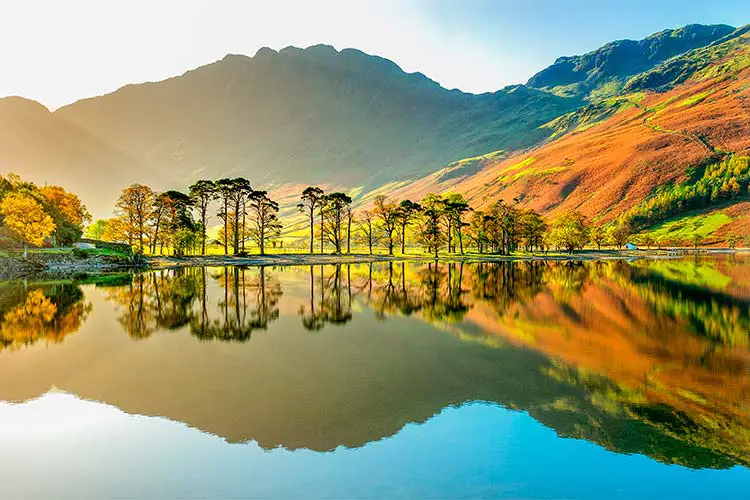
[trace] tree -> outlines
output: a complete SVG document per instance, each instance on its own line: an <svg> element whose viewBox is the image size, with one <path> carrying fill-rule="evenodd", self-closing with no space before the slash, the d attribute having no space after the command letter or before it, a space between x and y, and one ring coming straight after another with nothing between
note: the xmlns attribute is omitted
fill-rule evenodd
<svg viewBox="0 0 750 500"><path fill-rule="evenodd" d="M351 235L352 225L355 217L352 208L350 204L345 207L345 212L347 223L347 254L351 254Z"/></svg>
<svg viewBox="0 0 750 500"><path fill-rule="evenodd" d="M445 240L442 230L441 223L445 215L445 203L440 195L429 194L421 201L422 213L420 241L428 252L433 251L436 260L439 256L439 249Z"/></svg>
<svg viewBox="0 0 750 500"><path fill-rule="evenodd" d="M487 229L489 218L485 212L481 211L475 211L472 215L468 228L468 236L473 243L479 253L483 253L488 240L487 233Z"/></svg>
<svg viewBox="0 0 750 500"><path fill-rule="evenodd" d="M552 242L559 248L564 248L571 252L576 249L581 249L585 246L589 239L589 235L585 217L579 212L573 211L561 215L554 220L550 228L551 238Z"/></svg>
<svg viewBox="0 0 750 500"><path fill-rule="evenodd" d="M641 237L640 241L642 245L646 246L648 249L655 244L655 240L651 234L646 234Z"/></svg>
<svg viewBox="0 0 750 500"><path fill-rule="evenodd" d="M148 226L151 216L153 208L154 192L150 187L139 184L134 184L123 190L117 201L116 208L116 213L121 220L123 231L130 245L132 246L137 239L139 252L143 254L144 246L144 239L148 233Z"/></svg>
<svg viewBox="0 0 750 500"><path fill-rule="evenodd" d="M248 198L251 223L250 235L259 245L261 255L265 255L265 243L269 238L278 236L281 230L282 226L278 218L279 204L269 198L266 191L252 191Z"/></svg>
<svg viewBox="0 0 750 500"><path fill-rule="evenodd" d="M736 247L740 240L740 236L733 234L727 237L727 243L729 248L732 249L736 248Z"/></svg>
<svg viewBox="0 0 750 500"><path fill-rule="evenodd" d="M162 195L167 201L166 205L167 209L165 215L164 228L166 231L162 240L168 243L171 243L176 255L180 256L184 254L185 250L193 248L196 240L196 234L199 229L192 216L192 199L186 194L175 190L171 190L166 192ZM179 238L175 237L179 232Z"/></svg>
<svg viewBox="0 0 750 500"><path fill-rule="evenodd" d="M467 212L471 210L468 203L460 193L449 193L444 196L444 209L447 226L446 236L447 235L448 252L455 252L455 246L452 245L454 233L457 236L460 248L460 253L463 254L463 229L466 225L463 220L463 215Z"/></svg>
<svg viewBox="0 0 750 500"><path fill-rule="evenodd" d="M487 233L489 244L493 250L505 255L509 254L517 249L519 238L518 224L519 212L516 208L505 203L504 200L498 200L491 208L487 218Z"/></svg>
<svg viewBox="0 0 750 500"><path fill-rule="evenodd" d="M363 235L368 247L370 256L373 254L373 245L374 241L373 224L375 217L372 211L365 210L361 210L359 216L355 219L358 227Z"/></svg>
<svg viewBox="0 0 750 500"><path fill-rule="evenodd" d="M692 245L696 251L697 252L698 247L702 245L704 240L704 238L701 234L697 233L694 233L690 238L690 243L691 241Z"/></svg>
<svg viewBox="0 0 750 500"><path fill-rule="evenodd" d="M608 235L604 230L602 226L596 225L598 226L592 226L590 232L590 238L591 242L597 245L598 250L601 250L601 246L608 241Z"/></svg>
<svg viewBox="0 0 750 500"><path fill-rule="evenodd" d="M408 225L417 218L422 208L418 203L413 202L410 200L403 200L399 205L397 215L398 220L401 226L400 232L401 234L401 253L405 255L405 245Z"/></svg>
<svg viewBox="0 0 750 500"><path fill-rule="evenodd" d="M324 233L328 238L330 242L334 245L336 254L341 254L341 247L343 224L346 211L352 200L347 194L340 192L336 192L326 195L323 213L324 227Z"/></svg>
<svg viewBox="0 0 750 500"><path fill-rule="evenodd" d="M0 203L0 213L3 217L3 224L19 237L24 243L24 258L27 258L27 245L31 244L37 246L42 245L45 239L50 236L55 229L55 225L52 219L44 210L41 204L31 197L23 194L13 193L6 196Z"/></svg>
<svg viewBox="0 0 750 500"><path fill-rule="evenodd" d="M241 177L230 179L228 185L229 201L233 206L234 221L233 228L233 253L237 256L240 252L240 235L244 230L244 215L245 217L244 203L249 195L253 192L249 181ZM244 234L242 239L244 242Z"/></svg>
<svg viewBox="0 0 750 500"><path fill-rule="evenodd" d="M614 243L620 250L627 243L630 237L631 233L631 229L629 225L624 223L619 223L609 229L609 235L611 239Z"/></svg>
<svg viewBox="0 0 750 500"><path fill-rule="evenodd" d="M38 189L42 196L41 201L45 210L52 218L56 228L53 234L58 245L70 245L76 242L82 236L84 224L92 219L90 214L77 195L70 193L58 186L45 186Z"/></svg>
<svg viewBox="0 0 750 500"><path fill-rule="evenodd" d="M165 218L167 211L171 209L172 201L166 194L155 195L153 202L153 207L151 215L151 225L152 229L151 240L151 254L155 254L157 246L161 243L162 249L163 249L164 238L161 232L164 218Z"/></svg>
<svg viewBox="0 0 750 500"><path fill-rule="evenodd" d="M383 195L377 195L374 201L374 208L373 212L380 222L380 228L385 238L388 249L388 255L393 255L394 239L394 235L396 231L399 219L399 209L398 205Z"/></svg>
<svg viewBox="0 0 750 500"><path fill-rule="evenodd" d="M547 225L544 219L535 210L526 210L519 213L518 221L519 228L517 232L524 241L527 253L535 248L541 249L543 245L543 237L547 229Z"/></svg>
<svg viewBox="0 0 750 500"><path fill-rule="evenodd" d="M107 225L109 221L102 219L98 219L87 227L84 234L88 238L96 240L103 240L105 234L107 230Z"/></svg>
<svg viewBox="0 0 750 500"><path fill-rule="evenodd" d="M210 180L200 180L189 186L189 195L195 207L198 211L201 228L201 251L202 255L206 255L206 245L208 218L208 211L211 201L215 198L217 190L216 183Z"/></svg>
<svg viewBox="0 0 750 500"><path fill-rule="evenodd" d="M234 217L232 212L230 210L228 220L227 228L225 231L224 227L220 227L218 232L217 239L217 243L222 246L228 246L233 238L234 230Z"/></svg>
<svg viewBox="0 0 750 500"><path fill-rule="evenodd" d="M224 178L215 182L215 197L220 203L220 208L217 215L223 222L223 229L224 235L223 240L224 254L228 255L229 238L230 234L236 232L236 227L232 227L232 232L230 233L230 222L234 222L236 216L230 217L230 204L232 199L234 187L232 179Z"/></svg>
<svg viewBox="0 0 750 500"><path fill-rule="evenodd" d="M324 191L320 187L309 186L303 190L301 197L302 201L297 206L299 211L306 214L308 218L310 226L310 253L314 254L314 227L315 209L319 207L323 202L325 197ZM322 236L322 218L321 221L321 254L323 250L322 247L323 243Z"/></svg>

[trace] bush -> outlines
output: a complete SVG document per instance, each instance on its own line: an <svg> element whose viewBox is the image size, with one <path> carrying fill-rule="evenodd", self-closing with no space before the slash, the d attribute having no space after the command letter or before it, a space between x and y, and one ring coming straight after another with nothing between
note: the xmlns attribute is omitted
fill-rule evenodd
<svg viewBox="0 0 750 500"><path fill-rule="evenodd" d="M79 248L75 247L77 248L73 248L72 253L75 259L87 259L89 256L89 252L88 252L84 249Z"/></svg>

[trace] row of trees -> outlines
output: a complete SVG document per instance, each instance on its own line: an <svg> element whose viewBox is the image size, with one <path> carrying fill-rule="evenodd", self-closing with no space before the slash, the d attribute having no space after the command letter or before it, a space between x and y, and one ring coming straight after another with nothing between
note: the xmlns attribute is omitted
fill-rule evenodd
<svg viewBox="0 0 750 500"><path fill-rule="evenodd" d="M409 236L426 251L438 256L440 251L463 254L468 244L481 253L493 253L506 255L520 249L527 251L546 251L554 247L571 251L582 248L589 243L599 245L614 244L622 248L632 235L627 225L615 225L605 232L602 227L589 225L583 215L576 211L563 214L549 223L536 211L518 208L516 203L509 204L501 200L485 210L474 210L461 194L449 193L444 195L428 194L419 204L410 200L396 201L381 195L375 197L368 207L354 212L351 206L352 200L347 194L338 192L326 195L320 187L308 187L303 191L298 208L307 217L309 225L309 251L315 253L316 223L320 252L324 251L325 240L333 245L335 253L341 253L345 241L348 253L352 241L364 243L371 254L375 245L381 245L391 256L397 244L401 244L401 254L405 253Z"/></svg>
<svg viewBox="0 0 750 500"><path fill-rule="evenodd" d="M58 186L46 186L40 187L31 182L25 181L15 174L6 177L0 176L0 246L7 247L23 244L25 257L27 245L40 246L47 244L70 245L81 237L85 223L91 220L86 208L77 196Z"/></svg>
<svg viewBox="0 0 750 500"><path fill-rule="evenodd" d="M173 190L158 193L148 186L135 184L123 190L116 204L116 215L113 219L96 221L87 234L93 238L117 241L126 241L140 252L163 253L165 247L170 248L178 255L200 250L202 254L206 253L208 223L213 210L222 223L218 239L227 255L231 249L234 255L244 254L247 238L255 239L264 255L267 242L280 234L281 226L278 218L279 204L270 199L266 191L253 190L248 180L243 178L214 180L200 180L190 186L187 193Z"/></svg>
<svg viewBox="0 0 750 500"><path fill-rule="evenodd" d="M365 246L371 255L379 245L391 256L399 244L402 255L406 253L408 242L437 257L442 252L463 254L468 246L478 252L507 255L518 250L544 252L554 248L571 252L592 245L600 248L610 245L622 248L630 241L636 241L631 223L621 222L604 226L590 224L581 212L571 211L548 220L532 209L521 209L515 199L512 204L501 200L482 210L473 209L462 195L457 193L429 194L419 202L392 199L379 194L354 211L352 196L343 192L326 193L320 187L310 186L303 190L297 206L309 225L309 251L322 253L332 246L335 254L350 253L353 245ZM177 255L190 252L206 254L207 234L211 216L215 215L221 223L216 242L223 247L224 253L245 254L247 240L253 239L265 255L268 242L280 237L282 226L278 216L280 204L270 198L267 192L254 190L246 178L201 180L190 186L188 192L170 191L157 193L147 186L136 184L124 189L116 205L117 216L107 221L97 221L89 231L90 237L127 242L141 252L157 253L171 247ZM636 242L649 247L658 244L650 235L642 235ZM697 245L694 239L685 243Z"/></svg>

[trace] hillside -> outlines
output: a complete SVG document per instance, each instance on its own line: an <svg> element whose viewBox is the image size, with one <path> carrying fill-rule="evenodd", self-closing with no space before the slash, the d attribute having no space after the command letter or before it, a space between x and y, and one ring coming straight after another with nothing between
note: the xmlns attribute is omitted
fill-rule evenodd
<svg viewBox="0 0 750 500"><path fill-rule="evenodd" d="M513 86L491 94L475 95L445 89L420 73L406 74L394 62L350 49L340 51L321 45L304 49L288 48L278 52L263 48L253 57L235 55L162 82L128 86L111 94L74 103L54 114L170 174L171 181L183 185L201 176L218 177L242 174L257 183L336 183L353 187L365 185L370 187L394 180L424 175L451 161L497 149L526 148L550 135L538 126L576 107L578 102L522 86Z"/></svg>
<svg viewBox="0 0 750 500"><path fill-rule="evenodd" d="M305 185L318 184L359 194L386 192L407 184L411 193L454 186L483 201L503 196L517 196L546 211L584 203L578 194L561 203L579 185L593 193L590 212L598 214L626 190L629 202L644 197L654 185L682 178L678 169L701 160L702 147L680 135L657 132L653 125L691 115L713 131L713 122L726 119L725 132L742 142L743 121L727 109L701 117L687 113L693 106L670 106L648 127L643 126L645 106L662 106L653 92L671 91L700 72L704 82L717 80L711 72L736 75L745 64L737 56L746 40L727 26L692 26L658 33L642 41L616 41L584 56L562 58L524 84L480 95L445 89L420 73L405 73L393 62L352 49L337 50L323 44L307 48L262 49L253 57L234 55L161 82L130 85L108 95L82 100L51 113L38 103L17 98L0 99L0 168L3 173L13 171L40 183L65 184L80 194L95 216L107 216L120 189L136 180L159 189L183 189L199 178L242 176L284 198L284 206L293 207L295 194ZM578 173L598 144L605 144L615 135L616 156L598 155L590 178ZM617 163L625 160L632 171L635 154L640 162L649 162L654 174L635 179ZM500 178L489 171L516 165L513 177ZM517 154L542 144L532 161ZM727 94L725 100L739 105L741 96ZM689 145L680 154L668 152L684 143ZM698 100L699 113L712 100ZM697 96L702 90L673 91ZM527 167L534 161L533 175L526 177Z"/></svg>
<svg viewBox="0 0 750 500"><path fill-rule="evenodd" d="M60 184L80 194L90 207L110 207L122 186L146 178L155 183L163 185L160 173L149 169L140 161L118 149L114 143L101 141L89 133L59 117L37 102L17 97L0 98L0 174L15 173L40 184ZM97 181L106 173L106 182Z"/></svg>
<svg viewBox="0 0 750 500"><path fill-rule="evenodd" d="M403 189L397 196L417 198L430 191L456 190L465 193L475 206L485 206L501 199L519 201L519 205L552 214L574 209L580 210L593 221L608 222L626 213L636 214L647 224L658 222L657 215L665 203L671 203L668 216L678 215L693 208L725 207L731 224L721 230L747 234L750 221L746 212L732 208L747 199L748 158L750 150L750 39L745 27L715 44L677 56L628 81L624 93L560 117L544 126L553 131L553 141L511 156L487 156L479 166L462 173L456 171L454 164ZM692 205L697 195L681 204L679 196L696 192L708 203Z"/></svg>
<svg viewBox="0 0 750 500"><path fill-rule="evenodd" d="M703 47L732 33L736 29L726 25L697 25L693 24L677 29L665 30L654 34L642 40L620 40L611 42L596 50L582 55L558 58L555 63L530 78L526 85L531 87L547 90L559 95L592 98L606 97L618 93L631 77L649 70L670 58L696 48Z"/></svg>

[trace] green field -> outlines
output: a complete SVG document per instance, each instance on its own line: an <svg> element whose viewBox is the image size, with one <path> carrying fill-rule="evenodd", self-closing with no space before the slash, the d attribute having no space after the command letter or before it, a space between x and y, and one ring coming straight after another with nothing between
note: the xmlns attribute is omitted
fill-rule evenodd
<svg viewBox="0 0 750 500"><path fill-rule="evenodd" d="M690 240L696 233L704 239L710 236L719 228L732 221L732 218L721 212L711 212L705 213L679 216L660 223L640 233L642 236L649 235L656 241L683 241Z"/></svg>

